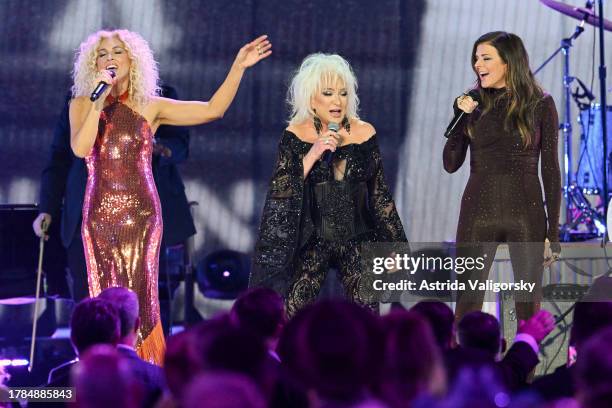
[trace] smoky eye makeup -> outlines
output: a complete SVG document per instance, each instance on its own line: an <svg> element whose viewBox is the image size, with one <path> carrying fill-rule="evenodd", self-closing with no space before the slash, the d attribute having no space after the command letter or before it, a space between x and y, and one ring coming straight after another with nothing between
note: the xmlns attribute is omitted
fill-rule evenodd
<svg viewBox="0 0 612 408"><path fill-rule="evenodd" d="M334 90L329 89L325 89L320 93L325 96L331 96L334 94ZM340 96L344 96L343 97L348 95L348 91L344 90L340 90L339 93Z"/></svg>

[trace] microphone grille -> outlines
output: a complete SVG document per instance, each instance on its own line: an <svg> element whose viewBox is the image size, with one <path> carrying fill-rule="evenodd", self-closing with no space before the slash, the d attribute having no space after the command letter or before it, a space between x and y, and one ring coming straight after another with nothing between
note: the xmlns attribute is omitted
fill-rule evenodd
<svg viewBox="0 0 612 408"><path fill-rule="evenodd" d="M338 132L340 128L339 124L335 122L329 122L328 127L329 130L334 132Z"/></svg>

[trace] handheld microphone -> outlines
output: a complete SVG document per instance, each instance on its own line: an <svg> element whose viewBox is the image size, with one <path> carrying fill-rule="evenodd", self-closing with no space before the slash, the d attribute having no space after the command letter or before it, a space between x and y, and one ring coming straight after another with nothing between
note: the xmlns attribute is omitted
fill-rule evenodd
<svg viewBox="0 0 612 408"><path fill-rule="evenodd" d="M447 128L446 133L445 131L444 136L448 138L452 132L461 120L467 113L463 110L459 110L454 117ZM475 89L471 89L466 95L470 97L475 101L480 103L480 97L478 91Z"/></svg>
<svg viewBox="0 0 612 408"><path fill-rule="evenodd" d="M334 152L327 150L326 150L323 155L322 159L326 162L327 165L331 165L332 159L333 161ZM328 127L329 130L336 133L338 132L340 128L338 123L333 122L329 122Z"/></svg>
<svg viewBox="0 0 612 408"><path fill-rule="evenodd" d="M105 82L104 81L100 81L92 93L90 97L90 101L94 102L103 94L109 85ZM115 79L116 73L114 69L109 69L108 71L113 79L114 77Z"/></svg>

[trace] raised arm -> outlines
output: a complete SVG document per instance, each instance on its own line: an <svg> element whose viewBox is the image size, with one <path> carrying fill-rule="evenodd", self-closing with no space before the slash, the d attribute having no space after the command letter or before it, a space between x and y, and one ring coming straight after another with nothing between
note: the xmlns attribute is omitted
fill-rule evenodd
<svg viewBox="0 0 612 408"><path fill-rule="evenodd" d="M208 102L194 101L179 101L161 97L155 98L157 113L157 121L162 125L173 125L186 126L197 125L213 121L222 118L234 99L243 76L245 70L271 55L271 43L267 40L267 36L263 35L242 47L238 53L224 81Z"/></svg>
<svg viewBox="0 0 612 408"><path fill-rule="evenodd" d="M559 234L559 221L562 192L560 167L558 157L558 134L559 126L557 110L554 101L550 95L547 95L542 102L541 112L540 129L542 139L541 146L541 154L542 162L541 169L546 205L548 226L547 237L551 243L551 250L555 253L560 253Z"/></svg>
<svg viewBox="0 0 612 408"><path fill-rule="evenodd" d="M179 126L169 126L165 125L159 127L155 134L155 144L153 154L158 156L159 166L176 165L182 163L188 158L189 152L189 144L190 138L188 128ZM169 86L161 86L161 92L163 96L172 99L178 99L178 95L175 89Z"/></svg>

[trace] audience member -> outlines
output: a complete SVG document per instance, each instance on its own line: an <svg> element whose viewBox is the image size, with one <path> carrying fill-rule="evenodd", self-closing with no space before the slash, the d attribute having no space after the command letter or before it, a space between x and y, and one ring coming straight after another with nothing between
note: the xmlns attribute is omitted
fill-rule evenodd
<svg viewBox="0 0 612 408"><path fill-rule="evenodd" d="M221 315L216 318L202 322L184 331L172 336L168 339L163 368L169 393L164 396L164 403L160 406L173 406L171 401L180 401L187 385L199 374L204 370L201 347L204 347L203 343L208 343L215 333L230 325L229 317L226 315Z"/></svg>
<svg viewBox="0 0 612 408"><path fill-rule="evenodd" d="M279 354L287 375L286 380L302 392L311 396L310 406L352 407L371 402L375 383L380 374L383 344L381 331L376 317L371 312L354 303L335 301L322 301L300 310L288 324L279 344Z"/></svg>
<svg viewBox="0 0 612 408"><path fill-rule="evenodd" d="M341 301L322 301L304 308L291 321L286 322L283 300L275 292L261 288L247 291L235 303L230 313L198 324L168 339L164 370L139 359L134 350L139 325L138 298L128 288L108 288L97 298L84 300L75 307L71 322L71 339L78 358L52 370L49 377L49 386L69 386L71 370L79 407L125 407L190 408L204 405L211 408L249 407L256 408L303 408L496 407L523 408L572 406L574 395L583 408L608 408L612 395L612 307L603 279L581 301L576 303L570 341L578 356L576 366L558 368L554 374L539 379L531 388L535 393L516 394L525 386L528 375L538 363L539 345L555 326L552 315L543 309L527 321L519 322L516 340L502 358L505 345L497 318L479 311L466 314L457 326L456 345L453 314L447 305L438 301L420 302L409 311L395 310L381 318L357 304ZM168 392L160 399L166 383ZM539 402L539 395L547 402Z"/></svg>
<svg viewBox="0 0 612 408"><path fill-rule="evenodd" d="M577 397L584 408L609 408L612 404L612 352L612 325L604 330L600 331L582 345L580 353L580 357L577 361L574 374L577 391Z"/></svg>
<svg viewBox="0 0 612 408"><path fill-rule="evenodd" d="M478 311L468 313L459 323L457 330L459 347L445 352L445 363L449 379L454 380L463 367L490 367L500 382L510 391L515 391L526 386L528 376L538 363L539 344L552 330L554 326L554 321L551 314L542 309L528 320L520 322L514 343L500 360L500 354L503 350L503 343L499 323L494 316Z"/></svg>
<svg viewBox="0 0 612 408"><path fill-rule="evenodd" d="M120 321L118 312L114 306L109 302L103 299L93 298L95 299L87 298L75 305L71 319L71 333L70 338L73 346L76 352L77 358L67 362L51 370L48 377L48 382L47 386L58 387L69 387L70 371L78 361L79 357L90 347L97 344L108 344L116 347L120 337Z"/></svg>
<svg viewBox="0 0 612 408"><path fill-rule="evenodd" d="M432 401L430 400L418 401L410 408L497 408L501 407L512 408L542 408L537 398L532 395L510 395L498 381L497 377L491 367L482 367L478 368L470 367L462 369L447 396L440 401Z"/></svg>
<svg viewBox="0 0 612 408"><path fill-rule="evenodd" d="M166 352L164 369L170 394L164 397L164 406L171 406L169 400L176 402L181 400L189 383L199 374L220 371L244 375L255 383L264 397L268 398L271 394L275 384L275 373L271 366L271 360L262 339L249 331L232 324L228 315L223 315L214 319L200 323L191 328L170 338Z"/></svg>
<svg viewBox="0 0 612 408"><path fill-rule="evenodd" d="M72 372L72 383L75 387L76 405L79 408L136 408L141 405L142 397L142 390L139 383L133 378L128 361L119 354L116 348L110 345L102 344L89 348L83 355L79 363Z"/></svg>
<svg viewBox="0 0 612 408"><path fill-rule="evenodd" d="M156 408L170 408L177 405L175 401L180 401L187 385L202 370L201 363L198 357L193 338L193 334L190 330L186 330L170 337L167 342L163 368L167 386L167 390L162 397L161 401L157 404Z"/></svg>
<svg viewBox="0 0 612 408"><path fill-rule="evenodd" d="M425 395L439 395L444 392L446 384L446 377L440 351L428 322L420 314L413 311L394 311L382 318L384 334L384 353L383 364L378 384L380 398L392 408L409 406L415 398Z"/></svg>
<svg viewBox="0 0 612 408"><path fill-rule="evenodd" d="M573 315L573 322L570 334L569 344L576 350L576 361L580 360L582 346L591 338L601 330L612 326L612 302L606 301L590 301L588 300L576 302ZM553 373L539 378L532 384L532 388L546 401L553 401L562 398L575 396L576 391L575 378L573 373L575 369L574 365L565 364L555 369Z"/></svg>
<svg viewBox="0 0 612 408"><path fill-rule="evenodd" d="M212 372L200 375L191 382L187 388L182 399L182 408L199 408L204 406L207 408L264 408L267 406L264 399L254 381L243 375L234 373L216 372Z"/></svg>
<svg viewBox="0 0 612 408"><path fill-rule="evenodd" d="M165 383L162 368L144 361L137 354L135 349L140 322L139 315L139 306L138 299L135 293L128 288L120 287L113 287L106 289L100 293L99 298L107 300L117 309L120 320L120 338L118 342L117 348L121 356L127 360L135 378L140 382L144 392L144 406L153 406L156 400L161 396Z"/></svg>
<svg viewBox="0 0 612 408"><path fill-rule="evenodd" d="M280 295L274 291L268 288L254 288L241 295L235 302L231 310L230 315L233 323L261 337L264 341L271 356L277 360L279 359L276 350L281 331L286 323L286 318L284 301Z"/></svg>
<svg viewBox="0 0 612 408"><path fill-rule="evenodd" d="M437 343L439 347L443 352L456 346L455 329L455 316L453 311L446 303L439 301L428 300L419 302L413 306L410 310L419 314L427 320L434 335Z"/></svg>

